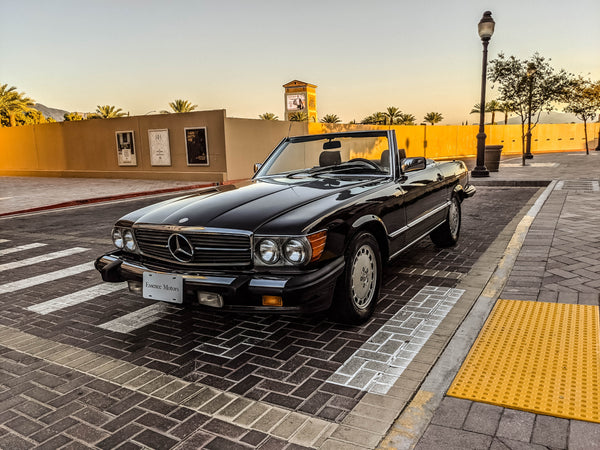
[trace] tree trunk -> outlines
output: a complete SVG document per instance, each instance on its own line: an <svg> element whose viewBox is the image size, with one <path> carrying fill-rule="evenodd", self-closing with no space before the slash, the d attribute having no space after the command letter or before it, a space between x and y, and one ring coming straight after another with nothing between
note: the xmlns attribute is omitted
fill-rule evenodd
<svg viewBox="0 0 600 450"><path fill-rule="evenodd" d="M9 113L9 123L11 127L15 127L16 125L16 114L14 113Z"/></svg>
<svg viewBox="0 0 600 450"><path fill-rule="evenodd" d="M495 123L495 111L490 112L492 113L491 120L491 125L494 125Z"/></svg>

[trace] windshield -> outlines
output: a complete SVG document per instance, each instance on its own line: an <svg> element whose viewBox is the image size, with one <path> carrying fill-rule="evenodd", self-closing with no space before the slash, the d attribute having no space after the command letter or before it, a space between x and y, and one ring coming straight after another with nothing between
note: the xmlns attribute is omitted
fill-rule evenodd
<svg viewBox="0 0 600 450"><path fill-rule="evenodd" d="M311 140L285 142L274 155L270 157L259 171L256 176L267 176L284 175L293 177L316 176L387 176L391 174L389 145L387 136L351 136L353 137L318 138Z"/></svg>

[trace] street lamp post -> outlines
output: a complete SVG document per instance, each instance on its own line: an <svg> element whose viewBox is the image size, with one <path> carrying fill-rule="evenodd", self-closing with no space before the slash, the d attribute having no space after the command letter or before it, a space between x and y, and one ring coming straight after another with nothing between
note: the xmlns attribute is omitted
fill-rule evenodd
<svg viewBox="0 0 600 450"><path fill-rule="evenodd" d="M528 106L528 129L526 135L526 151L523 157L525 159L533 159L533 156L531 152L531 124L533 93L533 87L534 77L536 72L536 68L534 64L530 63L527 70L527 75L529 91ZM523 159L523 165L525 165L525 161Z"/></svg>
<svg viewBox="0 0 600 450"><path fill-rule="evenodd" d="M485 143L486 135L484 131L485 119L485 99L487 67L487 50L489 42L494 32L495 24L490 11L485 11L478 25L478 32L483 45L482 76L481 87L480 116L479 123L479 131L477 135L477 151L476 166L470 174L474 177L489 177L489 172L485 165Z"/></svg>

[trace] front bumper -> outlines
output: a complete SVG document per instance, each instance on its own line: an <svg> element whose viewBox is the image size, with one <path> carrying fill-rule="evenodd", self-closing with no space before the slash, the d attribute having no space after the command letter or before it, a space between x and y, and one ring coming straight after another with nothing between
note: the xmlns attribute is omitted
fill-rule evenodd
<svg viewBox="0 0 600 450"><path fill-rule="evenodd" d="M344 269L344 257L338 257L322 268L298 274L269 275L256 273L238 273L226 271L221 272L209 271L205 274L190 274L174 271L183 278L184 290L184 304L198 304L196 295L200 292L208 292L222 295L224 302L223 309L238 311L294 313L312 313L326 310L330 307L336 281ZM101 274L104 281L111 282L121 282L125 281L142 282L144 272L161 273L172 273L163 269L158 270L147 267L141 262L125 258L123 251L118 250L103 255L96 260L95 267ZM283 306L262 306L262 295L277 296L282 298Z"/></svg>

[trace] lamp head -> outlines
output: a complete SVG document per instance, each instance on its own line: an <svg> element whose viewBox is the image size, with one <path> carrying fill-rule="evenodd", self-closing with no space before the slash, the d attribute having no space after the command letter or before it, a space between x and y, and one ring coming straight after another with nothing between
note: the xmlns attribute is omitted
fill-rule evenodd
<svg viewBox="0 0 600 450"><path fill-rule="evenodd" d="M494 33L495 23L491 15L492 13L489 11L485 11L483 16L478 25L478 32L480 37L482 41L489 41L493 34Z"/></svg>

